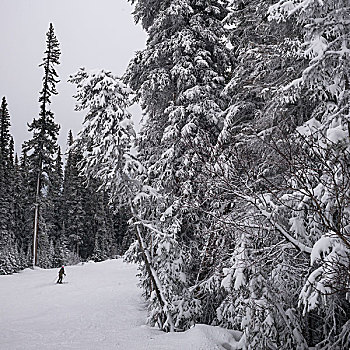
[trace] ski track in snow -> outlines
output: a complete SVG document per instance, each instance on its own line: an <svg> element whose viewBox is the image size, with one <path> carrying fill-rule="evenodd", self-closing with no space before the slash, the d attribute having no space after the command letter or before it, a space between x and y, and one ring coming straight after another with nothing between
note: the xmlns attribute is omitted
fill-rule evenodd
<svg viewBox="0 0 350 350"><path fill-rule="evenodd" d="M66 267L66 276L62 285L56 284L58 269L28 269L10 276L0 276L0 350L115 350L209 350L224 349L221 344L233 342L234 333L217 327L198 325L186 332L167 334L144 325L147 315L146 306L141 297L141 290L137 288L136 265L128 264L119 259L96 263L89 263Z"/></svg>

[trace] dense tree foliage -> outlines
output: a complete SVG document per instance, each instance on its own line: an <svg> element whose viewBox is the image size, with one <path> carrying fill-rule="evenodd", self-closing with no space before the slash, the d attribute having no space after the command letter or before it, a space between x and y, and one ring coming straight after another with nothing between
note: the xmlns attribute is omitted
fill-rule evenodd
<svg viewBox="0 0 350 350"><path fill-rule="evenodd" d="M226 3L213 1L135 1L135 20L141 22L148 35L146 48L136 54L124 76L139 97L146 118L138 140L139 158L145 167L145 181L157 191L157 201L145 201L142 213L143 243L150 250L152 267L157 273L165 302L161 304L153 295L154 286L146 273L142 273L142 284L150 301L150 322L170 330L166 310L170 310L174 329L185 329L194 322L202 322L240 329L243 333L239 346L243 349L306 349L310 347L342 349L348 347L349 323L349 223L348 219L349 85L349 5L341 1L328 2L251 0ZM129 252L140 258L135 244Z"/></svg>
<svg viewBox="0 0 350 350"><path fill-rule="evenodd" d="M56 143L58 128L48 107L50 95L55 94L56 74L48 64L40 99L40 118L32 122L33 139L27 142L20 161L14 156L6 99L1 106L0 165L0 186L4 194L0 207L0 273L15 272L32 252L28 222L32 225L35 184L40 183L40 264L44 266L82 259L105 260L129 247L125 258L139 263L140 281L149 309L148 322L166 331L183 331L198 322L240 330L241 337L235 349L346 349L350 347L350 197L350 133L349 129L350 33L350 5L347 1L279 0L146 0L129 0L135 7L134 16L148 34L146 48L134 55L122 80L106 70L87 71L83 68L69 78L76 87L76 109L86 111L83 127L76 140L69 134L66 165L62 175L62 163ZM136 136L128 109L132 96L141 104L144 117L140 134ZM53 29L50 25L51 40L55 43ZM54 64L58 64L57 44Z"/></svg>
<svg viewBox="0 0 350 350"><path fill-rule="evenodd" d="M10 117L7 102L5 97L3 97L0 109L0 191L1 195L0 208L0 273L3 274L11 273L19 270L21 266L21 254L16 243L15 236L15 230L16 226L14 213L13 210L14 206L13 189L15 182L15 171L13 153L13 140L10 134Z"/></svg>

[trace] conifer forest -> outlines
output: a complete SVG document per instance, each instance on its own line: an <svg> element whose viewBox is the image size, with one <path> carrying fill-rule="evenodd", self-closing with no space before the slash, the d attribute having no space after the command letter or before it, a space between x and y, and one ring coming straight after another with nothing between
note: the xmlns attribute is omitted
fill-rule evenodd
<svg viewBox="0 0 350 350"><path fill-rule="evenodd" d="M60 80L56 70L60 62L59 28L50 24L46 37L46 49L42 63L42 88L39 94L39 113L27 127L32 137L23 143L20 156L15 153L9 109L10 102L3 96L0 112L0 274L12 274L28 267L52 268L90 260L101 261L118 256L138 264L140 285L148 307L148 324L167 332L183 332L197 324L214 325L243 332L236 349L257 350L294 350L350 350L350 0L128 0L134 7L133 18L148 34L145 48L135 53L123 75L119 77L107 69L89 70L83 67L70 75L69 82L75 89L75 110L84 112L84 122L78 135L68 134L66 151L59 148L57 140L60 128L51 105L57 94L56 85ZM140 131L136 133L130 108L134 103L140 104L143 116Z"/></svg>

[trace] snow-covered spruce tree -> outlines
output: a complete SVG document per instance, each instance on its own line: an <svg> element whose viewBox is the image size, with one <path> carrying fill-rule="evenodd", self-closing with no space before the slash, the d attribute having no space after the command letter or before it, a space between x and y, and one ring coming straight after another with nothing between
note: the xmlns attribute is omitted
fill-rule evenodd
<svg viewBox="0 0 350 350"><path fill-rule="evenodd" d="M225 31L221 22L227 13L222 3L215 1L206 1L200 2L184 1L152 2L145 4L136 2L135 18L143 22L149 36L146 49L137 53L129 66L126 77L132 88L137 92L147 120L143 128L139 142L140 154L147 162L154 182L167 193L178 191L181 186L189 177L185 170L181 171L186 159L188 168L191 168L191 156L187 142L200 143L201 131L206 131L214 140L222 126L218 115L226 106L220 94L227 76L229 67L229 58L228 51L222 41ZM148 17L149 12L154 14L151 21Z"/></svg>
<svg viewBox="0 0 350 350"><path fill-rule="evenodd" d="M232 0L229 7L230 11L225 21L230 28L228 37L232 46L232 52L235 63L230 80L225 88L225 92L230 99L229 106L226 111L224 127L219 139L224 144L230 141L230 137L242 132L243 135L252 133L256 130L263 130L278 126L286 131L292 130L303 122L308 109L312 109L311 101L303 100L301 104L284 103L276 96L276 92L288 81L296 78L305 65L305 60L297 54L300 46L301 35L299 25L294 21L280 23L268 21L268 10L273 0L252 0L246 1ZM284 118L277 112L282 109L284 110ZM241 136L238 141L243 141Z"/></svg>
<svg viewBox="0 0 350 350"><path fill-rule="evenodd" d="M10 143L11 137L9 129L10 125L10 117L7 106L6 98L3 97L0 109L0 190L2 194L1 207L1 217L0 222L2 230L6 230L9 225L8 220L9 216L10 204L10 189L8 180L9 174L11 168L10 159ZM6 240L4 231L1 236Z"/></svg>
<svg viewBox="0 0 350 350"><path fill-rule="evenodd" d="M15 243L14 226L14 218L12 209L13 205L13 199L12 192L14 184L13 143L9 128L10 126L10 117L7 102L5 97L3 97L0 109L0 191L1 195L0 208L0 274L7 274L15 272L20 268L19 255L17 247Z"/></svg>
<svg viewBox="0 0 350 350"><path fill-rule="evenodd" d="M5 97L3 97L2 100L0 110L0 149L1 165L4 166L10 157L9 152L10 141L11 137L9 130L10 124L10 117L8 109L8 105Z"/></svg>
<svg viewBox="0 0 350 350"><path fill-rule="evenodd" d="M58 147L57 144L57 136L59 131L59 127L54 121L54 114L49 108L51 101L51 96L57 94L56 85L59 81L58 76L54 67L59 64L59 58L60 54L59 43L54 32L53 24L50 24L47 34L45 57L40 65L44 68L43 84L39 99L40 107L39 118L34 120L29 126L29 131L33 133L33 138L25 142L24 149L27 154L27 159L29 170L29 184L31 191L31 195L34 212L33 211L34 223L34 235L38 238L34 238L33 265L36 265L38 261L36 251L38 247L38 254L47 254L42 250L48 248L40 247L40 238L48 242L48 232L44 229L49 229L50 223L42 222L45 218L42 214L49 211L49 208L43 208L48 205L46 194L51 181ZM38 240L39 248L37 245L35 240Z"/></svg>
<svg viewBox="0 0 350 350"><path fill-rule="evenodd" d="M81 164L85 169L83 173L87 180L85 207L84 209L88 215L93 235L85 234L83 245L85 249L90 239L90 248L85 253L99 260L116 254L117 248L112 241L113 231L113 214L106 194L102 189L101 179L106 179L112 176L114 171L108 168L111 157L119 157L114 148L115 142L122 149L129 148L128 133L133 131L130 119L130 114L125 111L128 101L129 89L108 71L97 71L87 72L83 68L75 75L70 77L69 81L77 85L77 92L75 96L77 100L76 109L80 110L87 109L83 130L79 134L72 151L79 154ZM109 182L107 187L110 193L115 193L113 188L114 182ZM96 158L96 154L100 155L105 151L109 153L103 158ZM112 131L116 135L109 135ZM104 173L111 170L111 174ZM115 187L118 188L118 182Z"/></svg>
<svg viewBox="0 0 350 350"><path fill-rule="evenodd" d="M144 223L141 216L150 208L141 204L150 201L155 195L155 191L149 186L143 184L142 179L143 167L131 153L132 142L135 136L130 114L127 110L129 103L129 88L109 72L102 70L89 73L82 69L69 80L77 85L77 102L76 109L88 109L83 128L79 135L76 144L85 156L82 162L83 172L88 178L94 177L102 180L104 185L111 191L113 198L122 205L128 206L132 216L131 222L135 228L137 243L136 243L141 255L143 270L148 276L149 287L153 292L162 308L157 317L160 327L166 327L173 330L174 324L171 313L164 295L165 290L161 284L152 262L152 255L144 239Z"/></svg>
<svg viewBox="0 0 350 350"><path fill-rule="evenodd" d="M76 85L77 91L75 97L77 101L76 106L76 110L88 110L84 121L83 130L79 133L74 145L83 155L83 164L90 164L86 169L86 174L90 176L89 171L104 178L113 177L114 173L113 169L109 166L110 162L114 162L113 158L120 159L119 148L124 151L130 151L130 138L133 133L133 130L130 113L125 110L129 104L128 95L130 91L123 83L110 72L103 70L98 70L89 72L82 68L75 74L68 81ZM103 158L97 159L95 154L103 155Z"/></svg>
<svg viewBox="0 0 350 350"><path fill-rule="evenodd" d="M203 193L194 180L199 172L195 149L203 147L208 141L213 143L218 135L222 126L220 114L226 107L226 100L221 95L231 64L229 55L223 39L226 33L222 21L227 13L225 6L227 2L211 1L152 1L146 2L132 1L135 5L135 18L142 23L149 36L145 50L137 53L130 64L125 78L137 93L146 118L138 143L141 158L147 169L149 183L158 190L162 197L154 213L156 228L164 235L149 234L149 239L159 244L160 250L155 245L153 258L155 262L159 261L159 273L169 285L168 289L180 294L186 302L187 314L178 325L180 329L188 328L200 313L195 299L189 291L189 287L196 278L198 247L204 245L202 234L204 226L198 211L185 209L184 205L185 199L190 200L193 193ZM167 246L168 262L162 266L162 246ZM176 278L172 273L177 270L182 272ZM179 263L185 259L188 263L179 267ZM174 305L179 296L173 293Z"/></svg>

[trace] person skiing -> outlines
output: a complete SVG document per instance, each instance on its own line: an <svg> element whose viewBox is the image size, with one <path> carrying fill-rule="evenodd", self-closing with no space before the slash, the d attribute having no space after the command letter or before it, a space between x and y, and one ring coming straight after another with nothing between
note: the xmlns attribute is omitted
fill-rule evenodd
<svg viewBox="0 0 350 350"><path fill-rule="evenodd" d="M59 274L58 272L59 277L57 281L57 283L62 284L63 276L64 275L66 276L64 268L64 266L62 266L59 271Z"/></svg>

